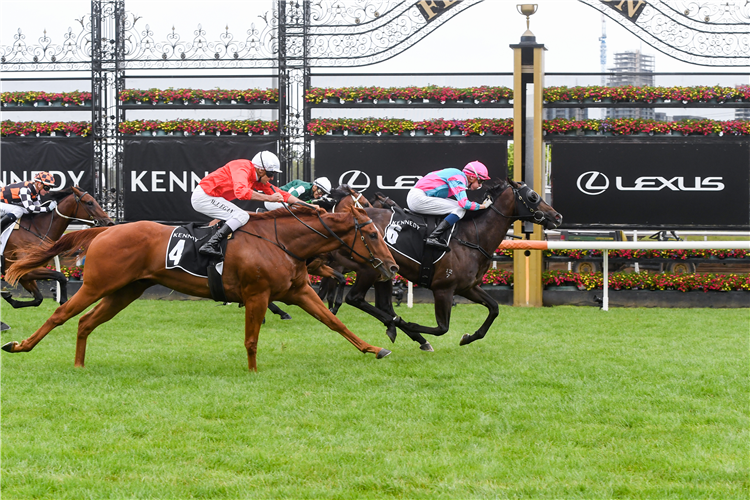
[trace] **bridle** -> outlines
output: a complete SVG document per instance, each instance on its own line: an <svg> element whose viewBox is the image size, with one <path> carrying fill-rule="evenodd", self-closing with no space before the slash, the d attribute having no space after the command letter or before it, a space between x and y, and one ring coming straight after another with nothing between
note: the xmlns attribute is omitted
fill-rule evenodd
<svg viewBox="0 0 750 500"><path fill-rule="evenodd" d="M364 209L365 207L361 204L359 200L363 198L363 194L361 193L355 192L357 191L352 192L350 190L349 195L353 201L355 207L357 208ZM336 203L333 207L331 211L333 213L335 213L335 208L338 203Z"/></svg>
<svg viewBox="0 0 750 500"><path fill-rule="evenodd" d="M74 198L76 202L76 207L81 206L84 210L92 219L83 219L75 217L66 216L60 212L58 206L55 207L55 210L58 216L70 220L81 222L85 224L92 225L95 227L98 227L106 225L103 221L103 219L95 217L88 209L87 207L82 204L82 198L89 193L83 190L80 196L74 190L73 192ZM74 213L78 211L77 207Z"/></svg>
<svg viewBox="0 0 750 500"><path fill-rule="evenodd" d="M540 224L545 220L545 213L538 209L542 201L541 195L539 195L523 182L518 182L518 189L509 184L500 194L509 188L512 189L514 198L517 200L516 205L516 215L508 215L504 214L497 208L493 205L495 200L491 198L493 203L489 206L493 211L506 218L520 220L530 220L535 223Z"/></svg>
<svg viewBox="0 0 750 500"><path fill-rule="evenodd" d="M66 219L80 222L97 227L107 225L99 218L95 218L84 205L82 205L82 198L88 193L84 190L80 196L74 190L72 193L76 202L76 206L82 206L85 211L93 218L89 219L82 219L65 215L59 211L59 204L55 208L55 213L60 217ZM42 240L46 240L53 226L53 219L51 216L49 220L49 225L45 234L38 234L32 230L32 226L35 226L33 218L29 223L29 228L19 224L20 228L25 230L36 237ZM77 207L74 213L77 213Z"/></svg>
<svg viewBox="0 0 750 500"><path fill-rule="evenodd" d="M330 235L340 242L343 246L349 250L349 256L356 255L366 262L370 264L374 269L378 269L383 264L382 260L376 257L367 243L364 233L360 230L366 226L374 222L370 219L361 223L357 219L356 214L353 214L355 230L352 245L348 244L340 237L327 225L318 211L316 214L320 222ZM305 261L305 259L296 255L285 247L285 245L278 240L277 219L274 219L275 242L256 234L241 230L238 231L254 236L269 242L277 246L286 253L292 257L300 261ZM328 239L329 237L309 225L294 214L287 204L283 207L297 220L306 227L323 238ZM353 248L356 241L357 233L360 233L360 238L369 254L369 258L362 255Z"/></svg>

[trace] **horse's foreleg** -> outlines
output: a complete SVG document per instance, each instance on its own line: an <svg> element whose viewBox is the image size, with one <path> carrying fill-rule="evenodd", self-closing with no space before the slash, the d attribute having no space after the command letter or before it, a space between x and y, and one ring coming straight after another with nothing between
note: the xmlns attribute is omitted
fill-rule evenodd
<svg viewBox="0 0 750 500"><path fill-rule="evenodd" d="M420 344L420 350L433 352L433 348L421 334L405 326L405 322L397 315L393 308L393 299L392 295L393 287L391 280L374 283L375 295L375 305L377 309L383 312L391 319L387 325L386 335L395 343L397 332L396 327L398 326L412 340Z"/></svg>
<svg viewBox="0 0 750 500"><path fill-rule="evenodd" d="M498 315L499 311L498 304L486 291L482 290L480 286L476 286L458 294L476 303L482 304L487 308L489 312L488 316L478 330L472 335L464 334L459 343L462 346L470 343L476 340L484 338L488 330Z"/></svg>
<svg viewBox="0 0 750 500"><path fill-rule="evenodd" d="M87 339L90 333L99 325L110 320L117 314L135 300L142 295L145 290L151 286L151 283L145 282L133 282L102 299L100 303L90 311L81 317L79 321L76 345L75 362L76 367L84 367Z"/></svg>
<svg viewBox="0 0 750 500"><path fill-rule="evenodd" d="M332 308L329 300L329 308L334 315L338 312L343 302L344 292L345 292L346 280L345 276L341 273L337 271L334 271L334 278L336 279L336 283L334 286L335 296L333 300L333 306Z"/></svg>
<svg viewBox="0 0 750 500"><path fill-rule="evenodd" d="M86 286L85 281L79 292L75 294L71 300L58 307L50 318L31 336L19 344L15 341L9 342L2 346L2 349L7 352L26 352L30 351L54 328L63 324L69 319L81 313L83 310L102 297L102 292Z"/></svg>
<svg viewBox="0 0 750 500"><path fill-rule="evenodd" d="M438 336L445 334L449 329L451 311L453 295L453 289L444 289L440 290L433 290L434 299L435 315L437 323L437 327L429 327L413 323L408 323L399 318L398 327L404 329L404 327L416 332Z"/></svg>
<svg viewBox="0 0 750 500"><path fill-rule="evenodd" d="M260 328L265 317L266 309L270 308L268 293L261 295L254 295L245 300L245 346L247 351L248 361L248 367L250 371L257 371L257 347Z"/></svg>
<svg viewBox="0 0 750 500"><path fill-rule="evenodd" d="M26 307L37 307L43 302L43 296L37 285L36 281L22 278L19 282L25 290L32 294L33 298L32 300L24 300L24 301L13 299L11 293L3 294L3 297L14 309Z"/></svg>
<svg viewBox="0 0 750 500"><path fill-rule="evenodd" d="M291 316L274 303L270 302L268 305L268 309L274 314L280 316L280 319L285 320L291 319Z"/></svg>
<svg viewBox="0 0 750 500"><path fill-rule="evenodd" d="M312 316L324 324L330 329L338 332L359 350L364 353L374 353L378 359L382 358L390 354L389 350L369 344L361 339L352 332L334 315L327 309L325 305L310 286L305 286L298 290L288 298L288 301L297 305L302 308Z"/></svg>

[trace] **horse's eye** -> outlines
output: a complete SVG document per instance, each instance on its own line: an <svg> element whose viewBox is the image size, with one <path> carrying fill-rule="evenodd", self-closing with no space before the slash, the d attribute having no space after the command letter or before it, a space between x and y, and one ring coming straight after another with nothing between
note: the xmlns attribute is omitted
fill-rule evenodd
<svg viewBox="0 0 750 500"><path fill-rule="evenodd" d="M376 240L378 235L377 231L372 233L370 233L369 236L371 239Z"/></svg>
<svg viewBox="0 0 750 500"><path fill-rule="evenodd" d="M87 203L88 206L93 206L93 201L90 201L88 202Z"/></svg>

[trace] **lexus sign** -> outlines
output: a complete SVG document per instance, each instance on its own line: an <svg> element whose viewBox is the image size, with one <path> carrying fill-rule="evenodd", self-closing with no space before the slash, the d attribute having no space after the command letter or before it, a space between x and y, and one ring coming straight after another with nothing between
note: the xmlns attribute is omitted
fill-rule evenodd
<svg viewBox="0 0 750 500"><path fill-rule="evenodd" d="M450 167L461 169L470 161L479 160L487 166L491 177L505 177L507 169L507 140L495 137L489 138L453 139L433 137L425 139L395 138L386 139L344 138L332 138L315 139L315 177L327 176L334 185L347 184L371 199L376 192L380 192L394 200L402 207L406 207L406 195L421 177L432 171Z"/></svg>
<svg viewBox="0 0 750 500"><path fill-rule="evenodd" d="M554 141L552 151L552 190L554 207L565 215L564 228L607 227L637 229L675 229L686 228L719 229L742 229L750 227L750 140L738 138L652 138L645 140L625 138L613 139Z"/></svg>

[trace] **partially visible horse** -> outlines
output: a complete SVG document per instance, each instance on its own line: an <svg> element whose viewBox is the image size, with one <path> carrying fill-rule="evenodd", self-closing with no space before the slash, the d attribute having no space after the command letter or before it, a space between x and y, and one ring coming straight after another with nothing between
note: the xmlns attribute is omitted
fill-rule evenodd
<svg viewBox="0 0 750 500"><path fill-rule="evenodd" d="M110 226L115 224L91 195L76 185L59 191L53 191L44 196L44 202L54 200L58 204L54 211L36 215L26 214L18 222L19 228L13 231L4 250L6 269L16 255L20 255L26 250L37 246L44 241L55 241L60 238L71 223L75 222L95 226ZM56 280L60 289L60 303L67 301L67 280L62 273L42 266L31 270L19 279L20 284L33 295L33 299L28 301L15 300L9 292L5 292L1 295L14 308L38 306L44 300L35 280Z"/></svg>
<svg viewBox="0 0 750 500"><path fill-rule="evenodd" d="M434 275L430 288L433 292L437 327L429 327L403 321L394 311L392 304L392 281L378 281L378 276L339 252L337 261L356 272L356 281L345 299L347 303L364 311L381 321L387 328L386 333L393 342L396 337L396 327L402 330L413 340L419 343L422 350L433 351L432 347L421 334L444 335L449 329L451 310L454 295L459 295L485 306L490 314L475 333L462 335L459 344L465 345L484 337L500 311L497 302L481 286L483 277L489 268L493 253L505 237L514 220L528 220L552 230L562 224L562 216L526 185L508 180L496 180L487 183L483 189L493 203L489 208L477 213L468 213L455 230L450 241L451 250L435 264ZM396 252L392 253L400 268L400 274L410 281L419 282L420 264ZM384 231L390 220L391 209L370 208L366 210L380 230ZM365 294L372 285L375 289L375 307L365 301ZM401 210L395 203L382 199L372 204L383 204Z"/></svg>
<svg viewBox="0 0 750 500"><path fill-rule="evenodd" d="M346 328L326 307L309 284L306 263L307 258L343 247L354 256L357 262L369 265L376 272L390 278L399 271L380 233L363 210L354 208L339 214L321 214L305 205L251 215L250 222L235 232L228 244L222 274L224 294L229 301L245 304L245 345L250 370L257 370L256 358L259 330L269 302L275 300L297 305L330 328L338 332L363 353L375 353L378 359L387 356L391 351L366 343ZM208 279L190 274L180 269L166 269L165 258L173 227L143 221L102 229L88 229L65 235L55 245L46 244L14 263L8 270L7 278L12 284L27 272L56 255L84 245L88 248L85 279L81 288L66 304L60 306L36 332L21 343L9 342L1 348L8 352L29 352L54 328L61 325L101 298L99 304L79 319L74 366L84 367L87 337L97 326L111 319L152 285L160 284L185 294L207 298L211 296Z"/></svg>

